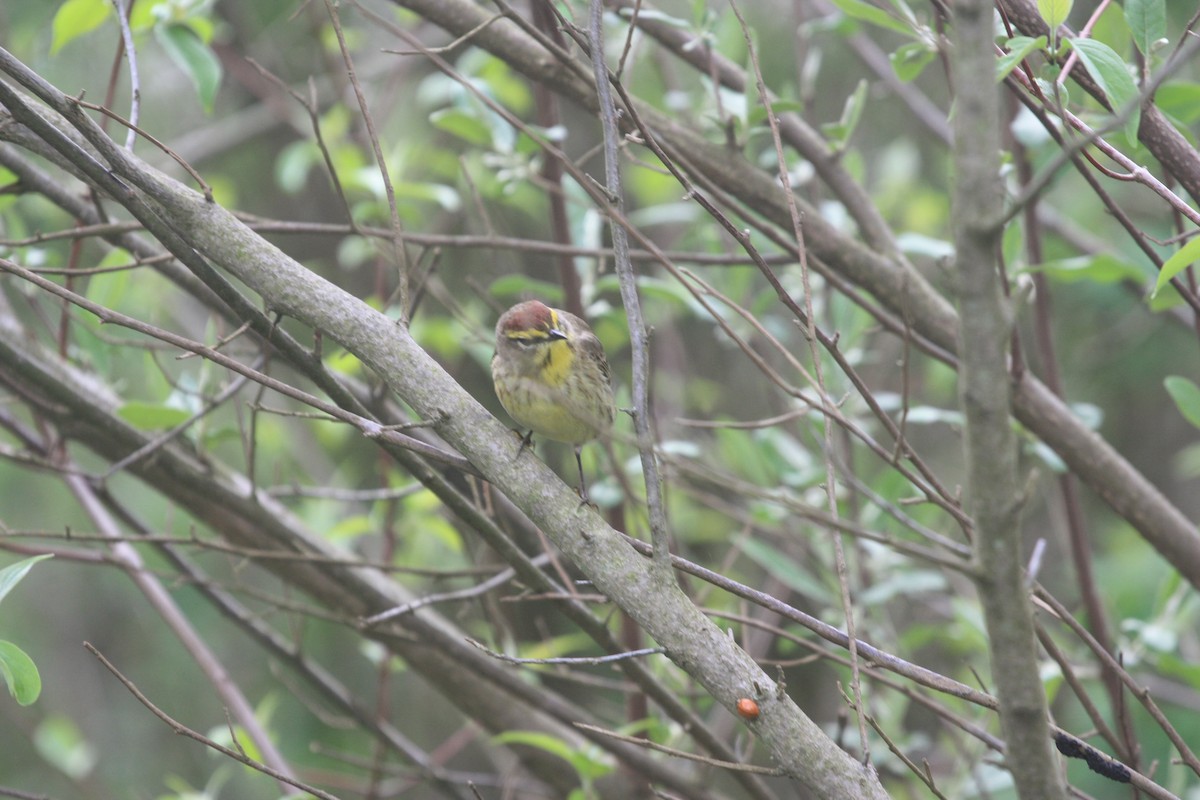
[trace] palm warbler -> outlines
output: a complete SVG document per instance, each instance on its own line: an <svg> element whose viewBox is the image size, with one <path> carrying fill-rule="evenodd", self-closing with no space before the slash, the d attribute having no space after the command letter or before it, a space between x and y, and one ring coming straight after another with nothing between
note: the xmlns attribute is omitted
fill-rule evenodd
<svg viewBox="0 0 1200 800"><path fill-rule="evenodd" d="M496 327L496 351L491 363L494 387L501 404L520 427L529 429L521 448L528 446L534 433L553 440L573 445L580 477L579 495L587 498L581 460L581 445L606 434L612 426L615 414L610 372L601 342L583 320L568 312L551 308L539 301L527 301L514 306L501 316Z"/></svg>

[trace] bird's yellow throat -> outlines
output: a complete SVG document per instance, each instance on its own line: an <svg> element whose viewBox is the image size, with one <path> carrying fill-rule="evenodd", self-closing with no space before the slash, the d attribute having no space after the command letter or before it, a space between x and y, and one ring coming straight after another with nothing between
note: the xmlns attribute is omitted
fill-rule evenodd
<svg viewBox="0 0 1200 800"><path fill-rule="evenodd" d="M539 362L540 374L543 381L554 387L559 387L564 383L570 372L575 356L568 340L557 339L550 342L541 349L542 354Z"/></svg>

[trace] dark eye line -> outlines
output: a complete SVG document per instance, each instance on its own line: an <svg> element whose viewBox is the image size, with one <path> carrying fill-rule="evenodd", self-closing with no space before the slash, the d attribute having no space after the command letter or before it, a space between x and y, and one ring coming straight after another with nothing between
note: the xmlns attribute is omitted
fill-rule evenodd
<svg viewBox="0 0 1200 800"><path fill-rule="evenodd" d="M531 333L524 332L513 334L508 335L509 341L513 342L523 347L530 347L539 345L550 341L550 337L540 332Z"/></svg>

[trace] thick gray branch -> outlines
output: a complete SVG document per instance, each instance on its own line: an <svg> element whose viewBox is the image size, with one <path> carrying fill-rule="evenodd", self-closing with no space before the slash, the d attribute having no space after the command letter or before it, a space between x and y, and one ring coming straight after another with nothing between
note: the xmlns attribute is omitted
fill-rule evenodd
<svg viewBox="0 0 1200 800"><path fill-rule="evenodd" d="M983 607L1009 765L1021 800L1057 800L1065 797L1065 787L1051 746L1047 705L1040 677L1031 608L1023 576L1020 528L1021 494L1017 473L1017 443L1010 421L1010 378L1007 346L1011 336L1011 313L996 260L1004 200L999 172L999 94L993 75L992 0L959 0L955 6L955 45L952 64L957 99L954 124L956 284L960 318L972 321L960 327L959 399L966 421L964 440L968 481L968 508L974 520L976 533L977 586Z"/></svg>

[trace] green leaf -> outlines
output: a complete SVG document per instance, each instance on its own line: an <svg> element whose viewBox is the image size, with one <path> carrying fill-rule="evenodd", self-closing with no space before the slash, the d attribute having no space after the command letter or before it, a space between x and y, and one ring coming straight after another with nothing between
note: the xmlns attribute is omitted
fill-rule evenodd
<svg viewBox="0 0 1200 800"><path fill-rule="evenodd" d="M132 4L129 20L131 29L135 34L141 34L152 30L155 25L159 23L162 10L162 3L138 2Z"/></svg>
<svg viewBox="0 0 1200 800"><path fill-rule="evenodd" d="M123 405L117 412L119 416L141 430L161 430L168 429L180 424L189 418L191 414L186 410L159 404L136 401L132 401Z"/></svg>
<svg viewBox="0 0 1200 800"><path fill-rule="evenodd" d="M915 255L936 259L952 257L954 252L953 242L910 231L897 235L897 243L903 253Z"/></svg>
<svg viewBox="0 0 1200 800"><path fill-rule="evenodd" d="M1200 443L1196 443L1187 446L1180 450L1172 460L1173 474L1180 480L1190 481L1200 477ZM1197 664L1198 669L1200 669L1200 664Z"/></svg>
<svg viewBox="0 0 1200 800"><path fill-rule="evenodd" d="M10 642L0 639L0 674L4 679L10 693L20 705L27 706L36 701L41 691L41 679L35 664L23 650Z"/></svg>
<svg viewBox="0 0 1200 800"><path fill-rule="evenodd" d="M865 79L859 81L855 90L846 100L840 120L836 123L823 125L822 130L835 149L842 149L851 137L860 119L866 102L869 85Z"/></svg>
<svg viewBox="0 0 1200 800"><path fill-rule="evenodd" d="M331 541L338 541L353 540L378 530L378 524L369 514L360 514L343 518L330 528L324 529L324 537Z"/></svg>
<svg viewBox="0 0 1200 800"><path fill-rule="evenodd" d="M120 308L129 296L131 288L137 283L135 270L126 269L120 271L96 276L89 281L86 292L89 299L98 304L110 308ZM134 258L129 252L121 248L112 248L96 266L101 268L127 265L133 262Z"/></svg>
<svg viewBox="0 0 1200 800"><path fill-rule="evenodd" d="M637 10L637 16L639 20L651 20L664 23L681 29L693 27L687 20L671 16L664 12L646 8L642 8ZM616 10L619 17L626 19L632 18L635 10L631 7L622 7Z"/></svg>
<svg viewBox="0 0 1200 800"><path fill-rule="evenodd" d="M527 81L505 61L494 56L489 56L477 70L475 77L485 82L490 96L498 101L506 108L520 116L524 116L533 104L532 94ZM498 118L498 123L510 128L507 122L501 122Z"/></svg>
<svg viewBox="0 0 1200 800"><path fill-rule="evenodd" d="M586 651L591 642L590 638L581 632L552 636L531 642L521 648L520 654L522 658L539 659L545 659L566 657Z"/></svg>
<svg viewBox="0 0 1200 800"><path fill-rule="evenodd" d="M1066 464L1056 452L1039 439L1033 439L1024 443L1023 451L1037 458L1052 472L1060 475L1069 472Z"/></svg>
<svg viewBox="0 0 1200 800"><path fill-rule="evenodd" d="M738 547L750 558L790 588L815 602L829 604L835 600L827 588L804 564L761 539L750 537L740 537L737 543Z"/></svg>
<svg viewBox="0 0 1200 800"><path fill-rule="evenodd" d="M923 70L937 55L936 51L924 42L915 41L903 44L889 56L892 67L897 76L904 82L910 82L918 77Z"/></svg>
<svg viewBox="0 0 1200 800"><path fill-rule="evenodd" d="M771 104L772 112L777 116L787 113L801 113L804 109L803 103L787 100L777 100ZM747 125L754 126L765 122L767 117L766 107L760 105L755 105L747 110L746 119Z"/></svg>
<svg viewBox="0 0 1200 800"><path fill-rule="evenodd" d="M886 12L861 0L832 0L833 5L849 17L912 37L914 33L912 26L904 23Z"/></svg>
<svg viewBox="0 0 1200 800"><path fill-rule="evenodd" d="M1055 31L1067 20L1073 5L1073 0L1038 0L1037 5L1039 13L1050 29L1053 37Z"/></svg>
<svg viewBox="0 0 1200 800"><path fill-rule="evenodd" d="M489 285L488 290L489 295L499 298L512 300L523 298L535 297L549 303L561 303L563 299L563 292L560 284L536 279L520 273L514 273L496 279Z"/></svg>
<svg viewBox="0 0 1200 800"><path fill-rule="evenodd" d="M963 415L960 410L953 408L941 408L930 405L920 404L910 407L905 417L905 421L909 424L921 425L930 424L945 424L953 426L961 426L963 422Z"/></svg>
<svg viewBox="0 0 1200 800"><path fill-rule="evenodd" d="M1084 256L1046 262L1031 268L1029 271L1041 271L1054 280L1063 283L1070 283L1080 281L1088 281L1099 284L1110 284L1128 280L1140 283L1148 277L1138 265L1108 254L1094 256Z"/></svg>
<svg viewBox="0 0 1200 800"><path fill-rule="evenodd" d="M1098 16L1094 16L1089 20L1090 30L1088 38L1103 42L1109 46L1127 61L1132 61L1135 50L1132 39L1132 34L1123 10L1117 3L1111 3Z"/></svg>
<svg viewBox="0 0 1200 800"><path fill-rule="evenodd" d="M1034 38L1022 36L1011 37L1006 44L1008 52L997 61L997 82L1003 81L1006 76L1024 59L1034 52L1044 49L1048 43L1045 35Z"/></svg>
<svg viewBox="0 0 1200 800"><path fill-rule="evenodd" d="M613 766L605 760L589 757L584 751L575 749L561 739L547 734L533 731L507 731L492 738L493 742L499 744L522 744L538 748L562 758L572 765L583 780L593 780L613 771Z"/></svg>
<svg viewBox="0 0 1200 800"><path fill-rule="evenodd" d="M25 577L33 565L38 562L52 557L51 553L24 559L0 570L0 601Z"/></svg>
<svg viewBox="0 0 1200 800"><path fill-rule="evenodd" d="M909 4L904 0L889 0L892 6L903 20L909 24L910 28L915 28L919 26L918 19Z"/></svg>
<svg viewBox="0 0 1200 800"><path fill-rule="evenodd" d="M173 62L186 73L191 80L206 112L211 112L222 75L222 69L219 61L213 52L188 24L166 24L155 27L156 37Z"/></svg>
<svg viewBox="0 0 1200 800"><path fill-rule="evenodd" d="M1138 88L1124 62L1118 54L1105 44L1091 39L1076 38L1069 40L1071 45L1094 79L1098 82L1105 93L1114 113L1122 113L1130 103L1135 102L1139 94ZM1138 126L1140 121L1140 108L1135 108L1126 123L1125 132L1131 142L1136 142Z"/></svg>
<svg viewBox="0 0 1200 800"><path fill-rule="evenodd" d="M1185 124L1191 124L1200 118L1200 84L1187 82L1173 82L1161 85L1155 93L1155 104L1168 116Z"/></svg>
<svg viewBox="0 0 1200 800"><path fill-rule="evenodd" d="M1104 413L1101 407L1091 403L1079 402L1073 402L1068 405L1072 412L1088 430L1097 431L1103 422Z"/></svg>
<svg viewBox="0 0 1200 800"><path fill-rule="evenodd" d="M875 582L861 593L857 601L864 607L885 603L898 597L903 598L912 597L922 593L939 592L945 589L947 582L944 574L931 570L895 570L890 575Z"/></svg>
<svg viewBox="0 0 1200 800"><path fill-rule="evenodd" d="M1165 0L1126 0L1124 7L1125 16L1133 36L1134 43L1142 54L1149 58L1159 41L1166 38L1166 21Z"/></svg>
<svg viewBox="0 0 1200 800"><path fill-rule="evenodd" d="M298 140L283 147L276 158L275 165L275 179L281 189L290 194L295 194L305 188L310 170L320 157L318 149L312 142L305 140Z"/></svg>
<svg viewBox="0 0 1200 800"><path fill-rule="evenodd" d="M211 19L198 13L202 7L202 3L192 2L189 12L181 16L177 21L188 25L204 45L211 45L215 32L215 27Z"/></svg>
<svg viewBox="0 0 1200 800"><path fill-rule="evenodd" d="M37 727L33 736L33 744L39 755L50 764L66 775L77 781L81 781L92 772L99 758L94 747L86 740L78 727L72 719L63 715L51 713Z"/></svg>
<svg viewBox="0 0 1200 800"><path fill-rule="evenodd" d="M262 755L253 738L247 734L243 726L237 725L220 724L211 728L207 732L208 737L222 746L239 750L251 759L262 760Z"/></svg>
<svg viewBox="0 0 1200 800"><path fill-rule="evenodd" d="M1150 310L1155 313L1159 313L1184 305L1184 300L1175 287L1168 283L1161 288L1156 294L1152 293L1148 300L1147 304Z"/></svg>
<svg viewBox="0 0 1200 800"><path fill-rule="evenodd" d="M398 200L407 199L422 202L431 202L437 204L446 211L455 212L462 206L462 199L459 193L452 187L442 184L426 182L417 182L399 181L393 183L393 192ZM371 172L375 175L379 173L372 168Z"/></svg>
<svg viewBox="0 0 1200 800"><path fill-rule="evenodd" d="M71 41L95 29L105 21L112 10L112 4L106 0L67 0L55 13L52 23L52 40L50 52L52 56Z"/></svg>
<svg viewBox="0 0 1200 800"><path fill-rule="evenodd" d="M1200 258L1200 237L1195 237L1182 247L1164 263L1160 271L1151 297L1154 298L1163 288L1169 284L1170 280Z"/></svg>
<svg viewBox="0 0 1200 800"><path fill-rule="evenodd" d="M1187 378L1180 376L1169 376L1164 381L1164 385L1179 411L1193 426L1200 428L1200 387Z"/></svg>
<svg viewBox="0 0 1200 800"><path fill-rule="evenodd" d="M470 144L488 148L492 147L493 142L490 128L476 115L460 109L451 108L439 110L430 114L429 120L435 127L453 135Z"/></svg>
<svg viewBox="0 0 1200 800"><path fill-rule="evenodd" d="M1172 653L1163 653L1159 658L1156 665L1159 671L1168 676L1185 682L1194 689L1200 689L1200 666L1189 659L1183 659Z"/></svg>

